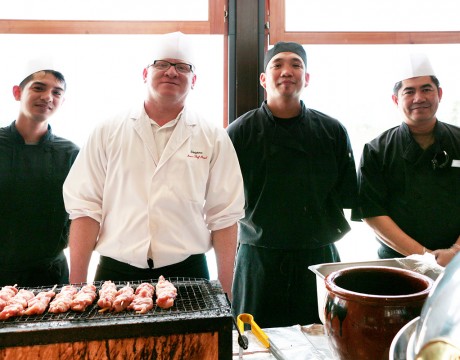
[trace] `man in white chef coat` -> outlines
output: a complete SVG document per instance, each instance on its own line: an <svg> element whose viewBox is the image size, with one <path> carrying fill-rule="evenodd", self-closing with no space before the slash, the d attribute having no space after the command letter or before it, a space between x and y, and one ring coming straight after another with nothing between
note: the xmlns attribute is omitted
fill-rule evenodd
<svg viewBox="0 0 460 360"><path fill-rule="evenodd" d="M153 46L148 64L143 71L145 98L139 106L98 125L81 151L64 184L64 197L66 208L72 221L70 232L70 282L75 283L87 281L88 264L94 249L101 255L94 280L127 281L131 280L154 279L160 276L209 278L205 253L213 247L216 255L218 277L225 292L230 295L237 236L237 222L244 214L244 201L242 177L234 148L225 130L206 121L186 105L187 96L194 86L197 78L192 45L187 35L178 32L163 35L159 45Z"/></svg>

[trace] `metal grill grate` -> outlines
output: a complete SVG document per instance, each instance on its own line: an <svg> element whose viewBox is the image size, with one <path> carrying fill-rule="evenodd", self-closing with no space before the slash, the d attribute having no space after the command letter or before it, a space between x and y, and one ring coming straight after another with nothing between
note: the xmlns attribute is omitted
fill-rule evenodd
<svg viewBox="0 0 460 360"><path fill-rule="evenodd" d="M84 312L78 312L70 310L65 313L59 314L48 313L46 310L42 315L26 315L14 317L0 322L0 328L2 325L11 325L15 323L45 322L54 321L75 321L91 319L92 320L111 320L119 318L132 318L159 317L189 314L196 312L212 310L218 311L224 308L226 304L222 304L221 300L217 295L219 292L208 280L195 278L170 278L168 279L177 289L177 296L172 307L168 309L162 309L155 305L151 310L144 314L138 314L134 311L126 310L118 313L108 312L99 312L100 309L97 304L98 296L95 300ZM137 286L144 282L148 282L155 286L157 281L151 280L129 282L130 286L135 290ZM41 291L47 291L52 289L52 287L28 288L37 295ZM92 282L96 287L98 292L104 281ZM126 282L114 282L119 289L126 285ZM73 284L79 290L84 284ZM62 286L55 288L56 294L60 292Z"/></svg>

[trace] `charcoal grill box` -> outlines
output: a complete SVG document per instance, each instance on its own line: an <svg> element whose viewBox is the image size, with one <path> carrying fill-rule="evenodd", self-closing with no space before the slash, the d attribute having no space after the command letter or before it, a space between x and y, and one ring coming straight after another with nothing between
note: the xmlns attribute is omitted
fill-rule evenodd
<svg viewBox="0 0 460 360"><path fill-rule="evenodd" d="M167 310L155 308L145 314L137 314L131 311L119 313L101 313L95 303L82 314L71 311L64 314L48 314L29 316L22 316L4 321L0 321L0 360L43 359L102 359L166 359L232 359L232 321L230 305L218 282L201 279L178 278L171 279L178 289L178 295L174 306ZM99 288L101 284L94 283Z"/></svg>

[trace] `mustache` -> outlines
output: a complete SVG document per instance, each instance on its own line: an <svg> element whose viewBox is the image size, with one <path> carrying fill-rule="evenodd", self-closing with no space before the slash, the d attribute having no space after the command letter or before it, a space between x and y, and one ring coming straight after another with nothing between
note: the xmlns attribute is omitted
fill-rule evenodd
<svg viewBox="0 0 460 360"><path fill-rule="evenodd" d="M431 103L425 102L423 103L414 105L409 108L411 110L413 110L421 108L427 108L431 107Z"/></svg>

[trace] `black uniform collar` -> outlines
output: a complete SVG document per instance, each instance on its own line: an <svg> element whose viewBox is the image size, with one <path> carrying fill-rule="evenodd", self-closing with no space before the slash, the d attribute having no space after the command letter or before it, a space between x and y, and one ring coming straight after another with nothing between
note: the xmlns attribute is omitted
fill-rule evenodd
<svg viewBox="0 0 460 360"><path fill-rule="evenodd" d="M267 104L267 100L264 100L261 107L263 110L267 115L270 121L274 123L275 121L274 117L272 113ZM300 99L301 110L299 115L299 121L302 121L305 117L305 116L307 109L303 101L301 100Z"/></svg>
<svg viewBox="0 0 460 360"><path fill-rule="evenodd" d="M408 126L404 121L401 125L400 128L402 135L403 144L407 144L404 149L403 155L402 155L404 159L409 161L414 164L424 152L430 153L434 154L443 150L440 140L442 137L442 133L443 131L437 119L433 130L435 139L433 144L424 151L415 140L412 135Z"/></svg>
<svg viewBox="0 0 460 360"><path fill-rule="evenodd" d="M271 144L276 146L293 149L306 153L309 149L306 149L305 132L302 125L305 121L306 117L306 108L303 102L301 100L301 112L297 117L298 124L295 129L299 131L294 131L295 137L292 130L287 129L282 126L278 125L272 113L268 107L266 100L262 103L262 107L266 114L269 120L273 125L267 134L267 139L269 139Z"/></svg>
<svg viewBox="0 0 460 360"><path fill-rule="evenodd" d="M13 135L15 142L23 144L25 144L25 142L22 136L17 129L15 125L16 120L15 122L14 120L10 125L11 132ZM42 144L52 139L53 136L51 127L48 123L48 130L46 134L39 140L38 144Z"/></svg>

